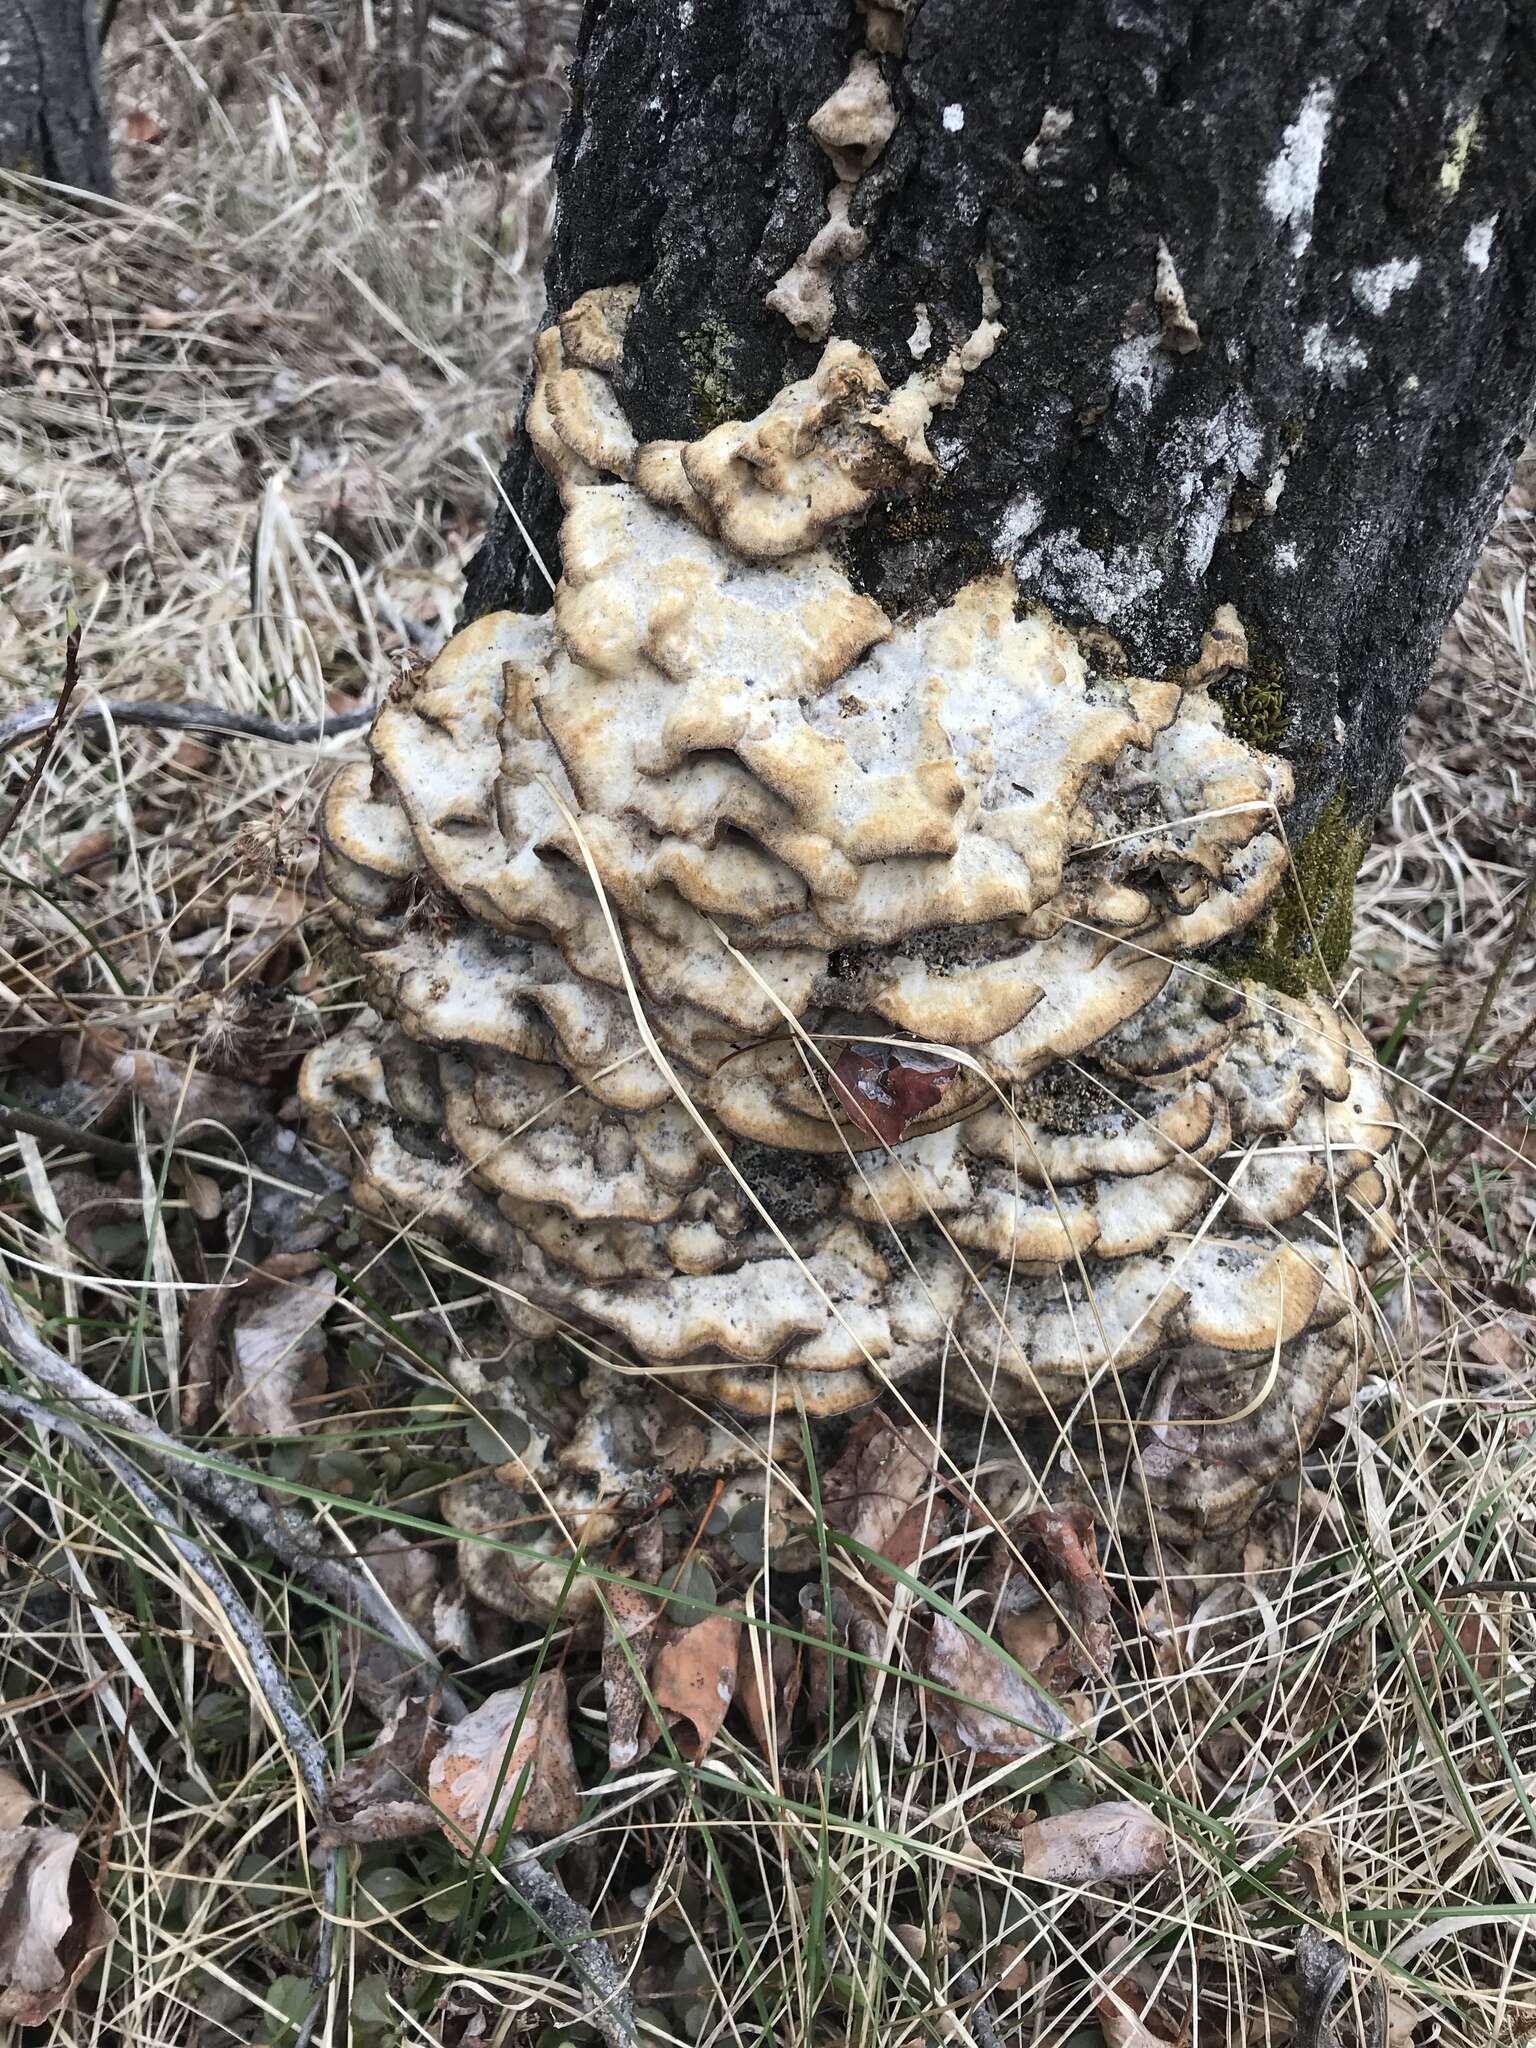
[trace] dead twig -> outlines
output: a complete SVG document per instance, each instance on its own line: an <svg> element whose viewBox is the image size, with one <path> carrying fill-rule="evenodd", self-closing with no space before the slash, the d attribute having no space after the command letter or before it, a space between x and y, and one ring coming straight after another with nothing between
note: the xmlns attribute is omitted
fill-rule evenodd
<svg viewBox="0 0 1536 2048"><path fill-rule="evenodd" d="M139 1150L132 1145L75 1127L64 1120L10 1104L0 1103L0 1133L11 1132L28 1134L48 1143L55 1143L99 1159L105 1164L121 1169L136 1168L141 1156Z"/></svg>
<svg viewBox="0 0 1536 2048"><path fill-rule="evenodd" d="M173 1441L129 1403L99 1387L37 1337L4 1281L0 1278L0 1347L36 1382L133 1436L163 1466L171 1466L183 1490L214 1512L242 1524L288 1566L347 1613L370 1623L387 1639L431 1669L444 1719L462 1719L466 1707L427 1644L359 1569L322 1552L318 1531L297 1511L271 1508L253 1475L224 1461L215 1469ZM636 2040L631 1993L605 1944L593 1933L590 1918L519 1837L510 1839L501 1868L509 1883L567 1953L589 1996L592 2022L614 2048L632 2048ZM168 1512L136 1469L71 1421L18 1396L0 1394L0 1406L50 1423L115 1473L142 1501L147 1493L155 1501L156 1517ZM312 2010L305 2025L311 2033L318 2014ZM198 1551L215 1573L220 1569Z"/></svg>
<svg viewBox="0 0 1536 2048"><path fill-rule="evenodd" d="M47 713L40 722L44 738L20 791L0 828L1 847L17 823L41 778L61 733L70 702L79 680L80 625L71 610L65 642L63 689L52 705L29 707L34 711Z"/></svg>
<svg viewBox="0 0 1536 2048"><path fill-rule="evenodd" d="M0 1279L0 1347L36 1384L136 1439L163 1470L171 1472L184 1492L214 1513L244 1527L284 1565L351 1618L369 1626L431 1672L442 1687L444 1716L461 1719L465 1706L427 1642L395 1609L363 1569L327 1553L314 1525L294 1508L274 1508L263 1494L257 1475L222 1458L216 1466L173 1440L130 1403L101 1388L37 1336L4 1281Z"/></svg>
<svg viewBox="0 0 1536 2048"><path fill-rule="evenodd" d="M221 1565L182 1527L166 1501L138 1469L78 1423L20 1395L0 1391L0 1411L27 1423L41 1434L56 1433L113 1478L128 1492L217 1604L246 1657L253 1680L290 1752L317 1819L323 1821L329 1809L326 1757L283 1670L272 1653L258 1621ZM324 1926L312 1978L321 1996L333 1971L336 1934L336 1852L322 1848Z"/></svg>
<svg viewBox="0 0 1536 2048"><path fill-rule="evenodd" d="M549 1935L560 1943L588 1995L587 2017L611 2048L635 2048L638 2041L631 1990L604 1941L594 1934L590 1917L551 1873L538 1862L525 1839L516 1835L510 1837L499 1865L505 1877Z"/></svg>
<svg viewBox="0 0 1536 2048"><path fill-rule="evenodd" d="M109 724L257 739L284 745L302 745L354 731L370 724L375 714L372 707L327 716L318 720L288 724L194 700L183 703L100 701L79 707L73 722L78 727L104 727ZM60 719L69 700L67 687L57 700L26 705L0 721L0 754L6 753ZM26 797L41 770L42 760L35 764L17 807Z"/></svg>

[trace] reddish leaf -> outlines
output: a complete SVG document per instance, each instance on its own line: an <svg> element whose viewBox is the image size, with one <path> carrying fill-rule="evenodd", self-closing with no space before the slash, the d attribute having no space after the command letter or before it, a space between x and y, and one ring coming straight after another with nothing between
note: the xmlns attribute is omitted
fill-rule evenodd
<svg viewBox="0 0 1536 2048"><path fill-rule="evenodd" d="M775 1633L766 1638L754 1631L754 1641L739 1658L736 1703L742 1708L757 1744L765 1756L773 1758L788 1737L802 1682L800 1646ZM757 1660L761 1658L764 1668L760 1674Z"/></svg>
<svg viewBox="0 0 1536 2048"><path fill-rule="evenodd" d="M1074 1627L1067 1651L1069 1659L1083 1675L1108 1673L1118 1643L1110 1612L1109 1593L1097 1558L1092 1513L1080 1504L1036 1510L1028 1517L1025 1525L1063 1575L1067 1607Z"/></svg>
<svg viewBox="0 0 1536 2048"><path fill-rule="evenodd" d="M909 1125L937 1106L958 1069L958 1061L914 1049L865 1044L846 1044L831 1072L833 1090L850 1120L884 1146L895 1145Z"/></svg>
<svg viewBox="0 0 1536 2048"><path fill-rule="evenodd" d="M735 1615L720 1612L684 1630L662 1625L651 1680L652 1698L680 1753L691 1761L700 1761L707 1753L734 1697L737 1681L741 1622ZM653 1715L641 1735L639 1754L648 1753L661 1734Z"/></svg>
<svg viewBox="0 0 1536 2048"><path fill-rule="evenodd" d="M1096 2011L1107 2048L1163 2048L1165 2044L1181 2038L1181 2031L1165 2027L1149 2007L1147 1993L1133 1977L1128 1976L1105 1986L1096 1999Z"/></svg>

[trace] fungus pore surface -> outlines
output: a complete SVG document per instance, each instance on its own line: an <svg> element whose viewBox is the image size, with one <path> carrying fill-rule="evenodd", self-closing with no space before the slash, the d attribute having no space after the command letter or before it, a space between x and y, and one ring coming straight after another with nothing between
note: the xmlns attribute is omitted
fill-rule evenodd
<svg viewBox="0 0 1536 2048"><path fill-rule="evenodd" d="M726 1444L797 1409L838 1417L892 1388L1004 1417L1048 1490L1180 1540L1238 1529L1371 1356L1366 1268L1392 1242L1392 1108L1368 1046L1323 1000L1225 980L1199 956L1261 915L1284 883L1288 767L1231 732L1206 680L1242 659L1242 624L1225 609L1189 672L1155 679L1123 674L995 571L927 617L893 619L853 586L837 553L840 529L931 475L927 424L1000 339L989 321L937 371L891 391L866 353L833 337L815 370L750 420L726 420L696 440L637 443L613 388L635 292L612 286L578 301L541 335L527 427L564 500L563 577L548 617L486 616L461 632L427 671L397 681L371 732L371 759L336 776L321 817L325 871L370 1004L305 1065L306 1107L353 1155L355 1195L367 1212L469 1245L524 1340L566 1331L595 1364L585 1426L632 1448L620 1474L561 1466L573 1513L618 1501L665 1452L631 1413L652 1374L668 1415L701 1414ZM863 57L818 117L818 139L849 183L884 145L879 72Z"/></svg>

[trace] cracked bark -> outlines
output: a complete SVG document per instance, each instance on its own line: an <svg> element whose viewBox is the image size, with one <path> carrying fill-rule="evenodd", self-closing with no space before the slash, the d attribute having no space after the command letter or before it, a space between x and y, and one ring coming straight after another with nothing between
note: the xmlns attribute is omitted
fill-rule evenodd
<svg viewBox="0 0 1536 2048"><path fill-rule="evenodd" d="M926 308L934 363L980 316L979 259L989 258L1007 337L931 436L945 474L926 502L883 505L843 543L857 578L891 611L927 610L992 562L1012 561L1025 596L1112 633L1150 671L1191 659L1216 605L1234 603L1249 632L1256 679L1283 698L1284 748L1297 769L1296 835L1341 791L1351 817L1368 817L1392 787L1401 730L1530 424L1536 352L1536 7L1517 0L923 0L903 56L880 58L900 120L852 199L866 252L834 275L835 333L867 346L893 384L914 367L910 341ZM722 416L750 414L821 353L763 305L764 295L822 225L835 174L806 128L863 43L863 19L850 0L588 0L557 166L561 207L547 281L556 310L599 283L641 283L619 383L640 436L692 436ZM471 570L466 614L547 606L548 591L504 512ZM558 565L556 500L519 432L502 479L550 567Z"/></svg>
<svg viewBox="0 0 1536 2048"><path fill-rule="evenodd" d="M94 0L0 0L0 166L103 195L111 191L108 120L100 85Z"/></svg>

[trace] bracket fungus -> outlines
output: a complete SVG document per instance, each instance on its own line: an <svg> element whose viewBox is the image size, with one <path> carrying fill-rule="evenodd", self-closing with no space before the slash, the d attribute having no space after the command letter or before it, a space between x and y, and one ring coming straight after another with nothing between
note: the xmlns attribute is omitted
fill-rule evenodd
<svg viewBox="0 0 1536 2048"><path fill-rule="evenodd" d="M1208 679L1230 666L1242 627L1224 610L1200 662L1174 678L1135 678L1020 593L1006 568L979 577L927 618L893 619L853 586L836 550L839 528L929 475L928 417L992 348L995 330L894 392L866 353L841 339L753 420L729 421L691 442L636 443L612 382L635 293L614 286L584 297L541 335L527 424L564 501L563 575L548 617L486 616L463 630L429 669L396 683L371 732L372 764L341 771L323 808L324 867L371 1006L307 1061L305 1103L350 1149L362 1207L469 1243L525 1336L572 1333L604 1382L593 1413L628 1415L648 1384L666 1410L733 1418L734 1440L944 1382L949 1403L1036 1427L1048 1488L1186 1536L1233 1530L1303 1451L1371 1345L1366 1269L1391 1241L1393 1109L1365 1040L1329 1007L1230 979L1200 954L1242 929L1281 884L1289 768L1230 733ZM652 1416L650 1449L607 1476L558 1460L543 1473L555 1519L610 1514L637 1472L666 1463ZM855 151L850 94L827 109L826 143ZM498 1502L465 1492L464 1516L496 1519ZM500 1599L537 1607L536 1573Z"/></svg>

